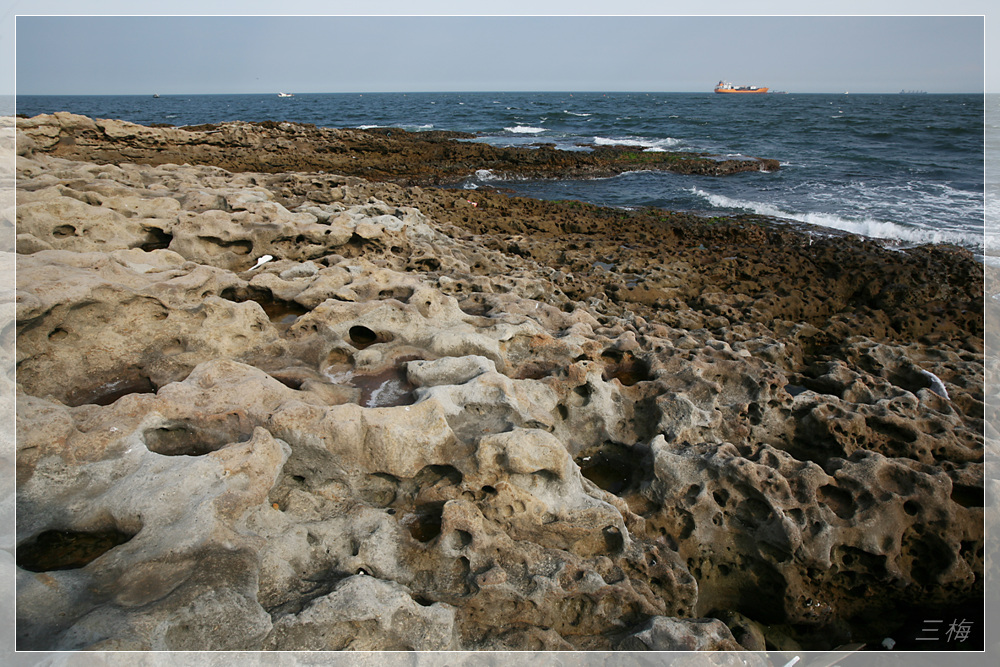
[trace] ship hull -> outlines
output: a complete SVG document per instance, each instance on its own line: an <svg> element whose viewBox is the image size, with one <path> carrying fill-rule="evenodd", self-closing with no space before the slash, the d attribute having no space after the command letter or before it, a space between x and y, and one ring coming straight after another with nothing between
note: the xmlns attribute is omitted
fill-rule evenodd
<svg viewBox="0 0 1000 667"><path fill-rule="evenodd" d="M713 92L720 94L756 94L767 93L770 88L759 88L746 90L732 89L717 89Z"/></svg>

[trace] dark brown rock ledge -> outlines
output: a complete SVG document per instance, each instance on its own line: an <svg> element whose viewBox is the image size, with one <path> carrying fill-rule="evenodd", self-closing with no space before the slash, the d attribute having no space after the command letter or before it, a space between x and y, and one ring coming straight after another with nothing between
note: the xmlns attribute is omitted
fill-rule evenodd
<svg viewBox="0 0 1000 667"><path fill-rule="evenodd" d="M752 158L722 158L702 153L678 152L643 152L627 146L594 146L591 152L555 150L552 146L500 148L472 141L476 135L445 131L411 132L396 128L356 129L327 129L308 124L269 121L257 123L237 122L176 128L151 128L115 120L95 120L62 112L19 123L23 136L30 139L34 149L69 159L85 159L99 163L129 161L156 165L170 163L208 164L234 171L282 172L289 171L323 171L409 185L440 185L456 183L482 169L509 177L552 178L600 178L636 169L663 170L686 174L724 175L748 171L773 171L779 168L777 160Z"/></svg>

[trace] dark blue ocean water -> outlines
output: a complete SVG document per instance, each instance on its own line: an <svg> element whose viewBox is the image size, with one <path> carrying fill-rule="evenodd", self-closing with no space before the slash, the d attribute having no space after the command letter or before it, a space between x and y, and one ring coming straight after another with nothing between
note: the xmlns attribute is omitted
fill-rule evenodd
<svg viewBox="0 0 1000 667"><path fill-rule="evenodd" d="M283 120L332 127L394 126L410 130L446 129L478 133L478 140L497 145L528 145L546 141L566 150L587 150L578 144L627 143L648 150L707 151L724 155L758 156L779 159L782 169L771 173L750 173L718 178L638 171L598 180L502 181L487 171L461 185L471 188L498 184L538 198L576 199L620 207L652 206L714 213L756 212L909 244L932 242L958 243L982 255L984 247L984 100L982 95L832 95L810 94L726 95L691 93L412 93L408 94L300 94L284 99L275 95L17 96L16 112L27 116L64 110L99 118L116 118L144 124L167 123L180 126L236 120Z"/></svg>

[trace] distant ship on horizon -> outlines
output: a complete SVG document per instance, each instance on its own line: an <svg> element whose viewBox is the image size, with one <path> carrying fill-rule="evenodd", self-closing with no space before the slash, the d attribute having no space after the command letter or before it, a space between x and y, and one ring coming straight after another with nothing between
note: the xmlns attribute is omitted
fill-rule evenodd
<svg viewBox="0 0 1000 667"><path fill-rule="evenodd" d="M714 90L715 93L733 93L752 94L767 93L769 89L768 87L748 86L737 86L729 82L722 80L719 81Z"/></svg>

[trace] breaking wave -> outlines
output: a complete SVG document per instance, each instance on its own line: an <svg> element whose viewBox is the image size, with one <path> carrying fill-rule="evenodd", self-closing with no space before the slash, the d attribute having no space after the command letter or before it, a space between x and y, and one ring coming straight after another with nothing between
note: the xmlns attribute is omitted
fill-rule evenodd
<svg viewBox="0 0 1000 667"><path fill-rule="evenodd" d="M676 146L682 143L679 139L668 137L660 139L631 139L627 138L619 139L614 139L596 136L593 139L595 145L602 146L608 146L619 145L640 147L651 152L659 151L663 151Z"/></svg>
<svg viewBox="0 0 1000 667"><path fill-rule="evenodd" d="M501 180L499 176L495 175L492 170L486 169L480 169L475 172L476 178L481 181Z"/></svg>
<svg viewBox="0 0 1000 667"><path fill-rule="evenodd" d="M848 219L835 214L816 212L803 213L789 212L771 204L734 199L723 195L713 194L697 188L691 188L690 192L706 201L714 207L732 209L744 209L760 215L764 215L788 219L872 238L891 240L915 245L948 243L962 246L970 249L981 250L983 243L983 237L974 233L949 230L937 230L924 227L907 226L892 222L868 218L857 220Z"/></svg>

